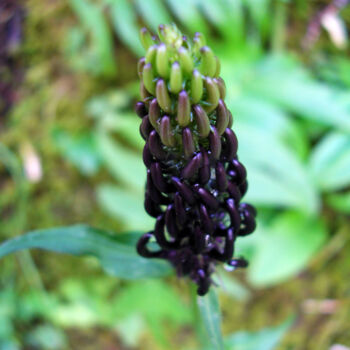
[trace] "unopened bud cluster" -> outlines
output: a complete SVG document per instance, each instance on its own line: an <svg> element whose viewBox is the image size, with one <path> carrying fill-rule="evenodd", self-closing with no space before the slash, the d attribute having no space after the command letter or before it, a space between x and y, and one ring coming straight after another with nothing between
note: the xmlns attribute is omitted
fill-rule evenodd
<svg viewBox="0 0 350 350"><path fill-rule="evenodd" d="M172 26L159 26L159 36L153 36L145 29L141 29L141 41L147 52L139 61L138 70L141 82L141 93L142 101L137 103L135 108L137 113L142 120L140 128L141 136L146 140L143 153L143 160L147 168L147 178L145 198L145 208L148 214L156 219L154 230L143 235L136 246L139 254L145 257L166 259L171 262L176 269L179 276L189 276L198 286L198 294L203 295L207 292L212 282L211 276L218 262L223 262L234 268L247 266L245 259L233 259L235 241L237 237L247 235L255 229L255 221L256 211L251 205L239 202L247 189L246 170L237 157L237 138L231 128L233 121L232 115L225 105L225 84L220 76L220 63L201 35L197 32L191 42ZM155 251L151 249L152 239L157 242L161 249Z"/></svg>

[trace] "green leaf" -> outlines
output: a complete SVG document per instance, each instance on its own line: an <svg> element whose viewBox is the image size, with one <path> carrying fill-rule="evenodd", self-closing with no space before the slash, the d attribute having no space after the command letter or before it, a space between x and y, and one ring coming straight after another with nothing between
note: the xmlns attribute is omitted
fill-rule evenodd
<svg viewBox="0 0 350 350"><path fill-rule="evenodd" d="M350 214L350 192L345 192L347 193L331 194L327 196L326 196L325 200L327 204L337 211L342 212L340 213Z"/></svg>
<svg viewBox="0 0 350 350"><path fill-rule="evenodd" d="M101 69L100 73L107 76L112 76L116 74L116 70L115 59L113 51L113 42L112 35L110 31L101 9L96 5L85 0L70 0L71 6L80 20L86 32L91 33L92 44L92 48L94 56L95 65Z"/></svg>
<svg viewBox="0 0 350 350"><path fill-rule="evenodd" d="M131 230L141 230L145 232L149 230L154 223L154 219L149 216L146 212L143 205L144 199L142 194L136 194L116 186L107 184L101 184L97 190L97 197L99 204L104 211L113 217L119 219L124 223L125 227Z"/></svg>
<svg viewBox="0 0 350 350"><path fill-rule="evenodd" d="M101 162L100 156L97 150L96 140L92 134L87 133L79 135L71 135L63 130L57 129L52 132L53 139L56 145L62 154L67 160L73 164L85 175L91 175L95 174L98 170Z"/></svg>
<svg viewBox="0 0 350 350"><path fill-rule="evenodd" d="M240 130L240 124L252 126L270 135L269 138L273 138L283 142L290 149L297 152L300 158L304 158L308 151L308 147L305 133L303 131L297 124L286 112L286 111L274 104L268 102L258 96L250 95L249 93L237 98L233 96L227 102L230 109L234 112L235 124L234 130ZM231 95L233 91L228 91L228 94Z"/></svg>
<svg viewBox="0 0 350 350"><path fill-rule="evenodd" d="M303 214L295 212L287 212L278 216L270 225L263 227L260 223L255 234L255 251L251 259L248 271L248 279L254 286L263 287L276 284L286 280L297 273L304 268L312 257L320 248L326 240L327 235L324 224L317 218L308 217Z"/></svg>
<svg viewBox="0 0 350 350"><path fill-rule="evenodd" d="M151 30L155 32L160 24L169 24L173 22L165 6L164 5L163 1L159 0L146 0L148 1L140 0L135 0L136 5L139 13Z"/></svg>
<svg viewBox="0 0 350 350"><path fill-rule="evenodd" d="M324 83L318 82L310 78L299 63L293 62L286 56L272 56L261 62L258 68L256 78L251 80L250 91L260 95L262 97L285 108L291 112L295 113L302 117L318 122L324 125L329 125L337 127L341 130L350 130L350 114L345 103L341 100L342 94L340 91Z"/></svg>
<svg viewBox="0 0 350 350"><path fill-rule="evenodd" d="M5 256L11 253L25 249L37 248L80 256L86 255L95 256L99 261L106 272L120 278L129 279L133 279L153 277L159 277L167 275L171 272L171 268L168 263L155 259L144 259L137 254L135 247L119 243L117 238L103 231L84 225L75 225L77 226L55 228L33 231L5 242L0 247L0 258Z"/></svg>
<svg viewBox="0 0 350 350"><path fill-rule="evenodd" d="M202 17L199 10L194 1L184 0L166 0L175 15L179 21L185 25L192 33L196 32L200 32L207 36L209 28L205 21Z"/></svg>
<svg viewBox="0 0 350 350"><path fill-rule="evenodd" d="M276 327L266 328L256 332L237 332L233 334L226 337L225 340L226 350L271 350L275 349L294 321L294 317L290 317L284 322L280 325Z"/></svg>
<svg viewBox="0 0 350 350"><path fill-rule="evenodd" d="M144 52L144 49L143 49L139 39L139 34L138 30L139 26L137 20L135 12L129 0L108 0L107 3L109 3L110 9L109 13L111 17L113 26L114 26L115 30L124 44L130 48L137 56L141 56Z"/></svg>
<svg viewBox="0 0 350 350"><path fill-rule="evenodd" d="M146 170L142 161L142 157L141 153L137 153L114 141L112 137L105 132L102 131L97 134L97 140L101 155L105 165L112 175L118 180L127 185L130 189L136 193L143 193L146 181Z"/></svg>
<svg viewBox="0 0 350 350"><path fill-rule="evenodd" d="M321 190L328 191L344 188L350 184L350 134L332 132L325 136L315 147L311 156L310 163L310 168L314 181Z"/></svg>
<svg viewBox="0 0 350 350"><path fill-rule="evenodd" d="M217 295L214 289L215 288L211 288L207 294L202 297L198 297L197 301L199 310L205 331L207 335L209 344L211 345L210 349L214 350L223 350L224 346L221 329L221 316L219 303Z"/></svg>
<svg viewBox="0 0 350 350"><path fill-rule="evenodd" d="M242 1L238 0L219 0L213 1L197 0L197 4L208 19L220 32L223 36L229 40L233 40L234 47L238 48L238 44L241 44L244 36L244 21Z"/></svg>
<svg viewBox="0 0 350 350"><path fill-rule="evenodd" d="M283 143L266 132L249 125L240 124L236 130L240 144L238 153L248 170L248 178L250 189L247 194L247 199L259 205L279 205L299 208L310 213L316 213L319 206L319 198L312 182L309 178L306 170L300 160Z"/></svg>

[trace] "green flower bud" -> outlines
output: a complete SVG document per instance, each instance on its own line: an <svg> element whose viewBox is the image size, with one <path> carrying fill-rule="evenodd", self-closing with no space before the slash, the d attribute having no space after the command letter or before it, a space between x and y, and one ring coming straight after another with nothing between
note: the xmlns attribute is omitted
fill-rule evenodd
<svg viewBox="0 0 350 350"><path fill-rule="evenodd" d="M170 113L172 108L171 107L171 101L167 88L165 81L163 79L159 79L156 85L156 95L159 106L167 113Z"/></svg>
<svg viewBox="0 0 350 350"><path fill-rule="evenodd" d="M187 92L184 90L179 93L178 99L177 112L177 121L179 125L183 127L188 125L190 121L190 103L189 98Z"/></svg>
<svg viewBox="0 0 350 350"><path fill-rule="evenodd" d="M161 140L165 146L173 147L175 144L175 138L172 132L171 124L170 122L170 118L167 116L163 116L160 123L159 133Z"/></svg>
<svg viewBox="0 0 350 350"><path fill-rule="evenodd" d="M152 66L150 63L146 63L143 69L143 81L146 89L153 95L155 94L155 84L153 70Z"/></svg>
<svg viewBox="0 0 350 350"><path fill-rule="evenodd" d="M145 64L145 57L141 57L143 58L139 59L137 66L137 70L139 78L142 79L142 76L143 68Z"/></svg>
<svg viewBox="0 0 350 350"><path fill-rule="evenodd" d="M181 91L182 87L182 71L179 63L178 62L174 62L171 69L170 78L170 91L173 93L178 93Z"/></svg>
<svg viewBox="0 0 350 350"><path fill-rule="evenodd" d="M194 115L197 126L198 133L201 138L207 137L209 135L210 129L210 124L209 119L206 113L202 107L198 104L193 107Z"/></svg>
<svg viewBox="0 0 350 350"><path fill-rule="evenodd" d="M140 86L140 93L141 97L143 100L147 100L151 95L147 90L144 85L143 81L141 81Z"/></svg>
<svg viewBox="0 0 350 350"><path fill-rule="evenodd" d="M187 159L191 157L195 151L195 147L191 130L188 127L183 129L182 136L183 151L185 156Z"/></svg>
<svg viewBox="0 0 350 350"><path fill-rule="evenodd" d="M152 126L153 126L157 131L159 127L158 123L158 119L160 118L160 109L156 98L155 98L150 102L149 107L149 120Z"/></svg>
<svg viewBox="0 0 350 350"><path fill-rule="evenodd" d="M205 110L209 113L215 109L217 107L220 96L219 90L217 86L211 78L207 77L206 77L204 81L204 85L206 89L207 93L207 98L206 102L209 104L205 106Z"/></svg>
<svg viewBox="0 0 350 350"><path fill-rule="evenodd" d="M152 37L150 33L146 28L142 28L140 31L140 39L141 43L145 50L148 50L149 47L154 44Z"/></svg>
<svg viewBox="0 0 350 350"><path fill-rule="evenodd" d="M224 82L222 78L218 77L220 78L215 78L213 79L219 90L220 94L220 98L223 100L225 99L226 95L226 87Z"/></svg>
<svg viewBox="0 0 350 350"><path fill-rule="evenodd" d="M202 47L206 45L206 40L205 36L201 33L200 32L196 32L194 36L194 42L195 40L199 42L201 48Z"/></svg>
<svg viewBox="0 0 350 350"><path fill-rule="evenodd" d="M201 58L201 62L199 68L200 72L204 75L211 77L213 77L216 71L216 60L214 55L212 51L208 46L205 46L200 49Z"/></svg>
<svg viewBox="0 0 350 350"><path fill-rule="evenodd" d="M203 82L202 77L199 71L195 69L196 70L193 70L191 81L191 98L193 103L198 103L200 100L203 94Z"/></svg>
<svg viewBox="0 0 350 350"><path fill-rule="evenodd" d="M220 99L216 111L216 121L215 125L219 135L222 135L227 127L229 122L228 112L226 107L222 99Z"/></svg>
<svg viewBox="0 0 350 350"><path fill-rule="evenodd" d="M158 46L156 45L152 45L147 51L146 56L145 54L145 59L146 63L152 63L150 64L155 65L155 63L157 51Z"/></svg>
<svg viewBox="0 0 350 350"><path fill-rule="evenodd" d="M168 78L170 73L169 60L168 54L167 47L164 43L162 43L158 46L156 60L156 65L157 71L160 76L164 78Z"/></svg>
<svg viewBox="0 0 350 350"><path fill-rule="evenodd" d="M192 73L193 67L193 61L191 55L188 50L183 47L180 47L178 50L179 58L181 66L185 73L189 75Z"/></svg>

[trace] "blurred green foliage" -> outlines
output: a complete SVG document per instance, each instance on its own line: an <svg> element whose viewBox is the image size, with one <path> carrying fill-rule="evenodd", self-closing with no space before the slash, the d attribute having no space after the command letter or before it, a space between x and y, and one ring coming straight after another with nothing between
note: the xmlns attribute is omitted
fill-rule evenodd
<svg viewBox="0 0 350 350"><path fill-rule="evenodd" d="M105 229L147 231L153 223L143 210L144 167L141 160L143 142L138 132L139 120L131 109L138 96L135 61L143 52L138 37L138 29L143 25L155 30L160 23L175 22L185 33L203 32L222 63L222 74L227 86L227 104L234 116L234 128L239 140L239 155L248 169L249 190L246 198L259 208L258 232L239 243L237 253L249 258L250 266L246 273L246 286L219 273L217 277L223 296L252 300L251 288L260 290L291 280L308 266L328 252L338 252L345 241L342 231L349 233L345 215L350 213L350 63L347 50L336 50L324 33L314 49L302 52L301 42L309 20L325 2L254 0L147 0L102 0L98 1L74 0L53 10L41 0L30 0L28 4L28 18L25 30L24 52L30 65L22 99L9 118L2 133L4 142L0 149L2 195L0 199L3 239L34 228L77 223L77 218ZM90 328L101 326L112 330L126 347L148 349L195 348L193 334L187 330L193 322L182 290L177 293L171 283L156 281L126 284L104 277L64 281L52 291L42 290L40 277L56 273L41 265L39 256L17 255L20 268L8 260L1 276L0 311L0 349L69 349L74 347L63 330L71 327ZM273 350L291 325L281 315L272 322L282 324L274 329L265 321L267 328L259 331L230 334L224 342L227 349L258 349ZM35 144L43 156L44 184L28 184L23 175L23 155L16 154L26 139ZM60 100L66 83L64 79L55 81L57 64L76 79L65 101ZM36 16L47 16L45 26L60 30L59 45L48 35L41 43L42 23L30 22ZM36 281L29 287L12 273L19 271ZM225 326L226 333L242 328L240 318L231 326ZM334 330L323 344L327 350L336 338ZM339 19L349 25L349 9L344 9ZM93 192L86 195L75 188L83 183ZM62 257L55 257L53 266L60 271L57 266L67 264ZM314 349L310 345L292 343L293 348ZM34 133L30 118L37 118ZM63 25L54 18L68 18ZM345 297L329 292L329 298ZM37 14L48 6L47 13ZM48 193L43 201L41 192ZM66 275L72 267L67 265Z"/></svg>

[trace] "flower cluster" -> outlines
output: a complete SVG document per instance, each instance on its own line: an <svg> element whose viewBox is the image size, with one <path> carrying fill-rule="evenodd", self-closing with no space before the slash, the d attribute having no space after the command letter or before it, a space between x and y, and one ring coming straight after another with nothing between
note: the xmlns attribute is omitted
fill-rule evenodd
<svg viewBox="0 0 350 350"><path fill-rule="evenodd" d="M247 262L243 258L233 259L234 244L237 237L247 235L255 229L255 221L256 211L251 205L239 202L247 190L246 171L237 156L237 138L231 128L233 121L232 115L225 105L225 84L220 76L220 64L218 59L206 44L205 39L200 33L196 33L192 41L185 37L173 26L159 26L159 36L153 36L145 29L141 29L141 38L143 45L147 51L145 56L139 60L138 69L141 82L141 93L142 101L137 103L135 109L141 120L140 132L145 141L143 160L147 168L147 179L144 205L147 213L156 219L154 230L143 235L140 239L137 246L138 253L144 257L165 259L172 263L179 276L189 276L198 286L197 292L200 296L206 294L212 282L211 276L218 262L224 262L233 268L246 266ZM155 250L151 248L152 239L156 241L161 249Z"/></svg>

